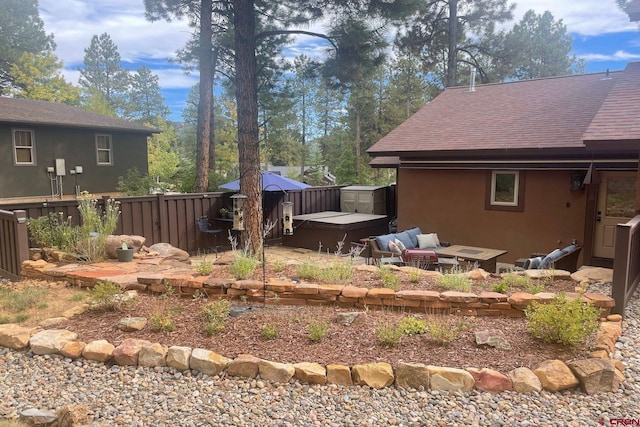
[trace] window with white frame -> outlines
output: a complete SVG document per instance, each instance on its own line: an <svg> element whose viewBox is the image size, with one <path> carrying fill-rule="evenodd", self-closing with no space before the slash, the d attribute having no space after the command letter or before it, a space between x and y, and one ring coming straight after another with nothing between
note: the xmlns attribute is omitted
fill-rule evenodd
<svg viewBox="0 0 640 427"><path fill-rule="evenodd" d="M112 142L111 135L103 134L96 134L96 142L97 164L100 165L112 165L113 163Z"/></svg>
<svg viewBox="0 0 640 427"><path fill-rule="evenodd" d="M518 206L519 174L517 171L492 171L491 198L491 204L499 206Z"/></svg>
<svg viewBox="0 0 640 427"><path fill-rule="evenodd" d="M17 165L35 165L35 147L34 134L32 130L24 129L14 129L12 132L14 159L14 163Z"/></svg>

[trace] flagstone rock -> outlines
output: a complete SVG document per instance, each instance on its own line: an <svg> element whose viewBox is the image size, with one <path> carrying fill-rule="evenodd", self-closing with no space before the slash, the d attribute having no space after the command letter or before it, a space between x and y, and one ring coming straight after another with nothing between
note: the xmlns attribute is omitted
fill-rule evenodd
<svg viewBox="0 0 640 427"><path fill-rule="evenodd" d="M145 327L147 323L147 319L143 317L126 317L128 318L123 318L119 320L116 326L120 330L126 332L140 331Z"/></svg>
<svg viewBox="0 0 640 427"><path fill-rule="evenodd" d="M422 389L427 390L429 387L429 381L430 381L428 365L417 363L407 363L399 362L396 367L395 374L396 376L395 381L396 387L407 389Z"/></svg>
<svg viewBox="0 0 640 427"><path fill-rule="evenodd" d="M598 358L591 358L593 359L580 360L569 362L568 365L578 379L581 387L584 392L590 395L601 393L614 392L619 388L620 382L615 374L616 369L612 361Z"/></svg>
<svg viewBox="0 0 640 427"><path fill-rule="evenodd" d="M261 359L252 355L248 354L241 354L234 359L230 361L228 366L226 370L227 375L231 376L235 376L247 378L254 378L258 375L259 371L259 363Z"/></svg>
<svg viewBox="0 0 640 427"><path fill-rule="evenodd" d="M338 385L351 386L353 382L349 366L343 365L334 364L330 364L326 366L326 384L334 384Z"/></svg>
<svg viewBox="0 0 640 427"><path fill-rule="evenodd" d="M31 426L50 426L59 419L56 413L49 411L34 408L30 408L20 412L19 420L26 425Z"/></svg>
<svg viewBox="0 0 640 427"><path fill-rule="evenodd" d="M197 348L192 350L189 362L191 369L196 370L206 375L213 376L218 374L225 370L231 361L232 360L214 352L204 349Z"/></svg>
<svg viewBox="0 0 640 427"><path fill-rule="evenodd" d="M463 274L468 278L472 280L480 280L487 279L491 274L483 269L481 268L477 268Z"/></svg>
<svg viewBox="0 0 640 427"><path fill-rule="evenodd" d="M337 322L344 326L348 326L354 324L362 324L366 322L367 314L364 312L341 312L337 314Z"/></svg>
<svg viewBox="0 0 640 427"><path fill-rule="evenodd" d="M165 358L168 350L167 347L159 343L153 343L153 344L142 347L138 355L138 365L146 367L157 367L166 366L166 362Z"/></svg>
<svg viewBox="0 0 640 427"><path fill-rule="evenodd" d="M508 376L492 369L486 368L481 369L473 368L467 368L467 370L472 376L475 382L474 386L479 390L492 393L500 393L504 391L509 391L513 390L513 382Z"/></svg>
<svg viewBox="0 0 640 427"><path fill-rule="evenodd" d="M503 332L496 330L483 330L475 333L476 344L481 345L489 345L489 346L504 350L510 350L511 346L508 340L504 336Z"/></svg>
<svg viewBox="0 0 640 427"><path fill-rule="evenodd" d="M78 341L70 341L65 344L61 350L60 353L62 356L74 359L80 358L86 345L84 342Z"/></svg>
<svg viewBox="0 0 640 427"><path fill-rule="evenodd" d="M77 306L76 306L69 309L63 312L63 317L67 318L68 319L85 312L88 310L89 306L88 304L82 304Z"/></svg>
<svg viewBox="0 0 640 427"><path fill-rule="evenodd" d="M301 362L293 365L295 369L295 377L299 380L311 384L316 384L323 385L327 382L326 370L323 366L317 363L307 362Z"/></svg>
<svg viewBox="0 0 640 427"><path fill-rule="evenodd" d="M552 392L560 391L573 388L578 386L579 382L570 369L565 363L559 360L549 360L542 363L539 367L534 370L535 375L540 379L543 389Z"/></svg>
<svg viewBox="0 0 640 427"><path fill-rule="evenodd" d="M466 392L471 390L475 383L472 375L464 369L433 366L429 365L428 369L430 377L430 390L455 391Z"/></svg>
<svg viewBox="0 0 640 427"><path fill-rule="evenodd" d="M536 374L530 369L526 367L518 367L509 372L508 375L512 382L514 391L521 393L541 392L542 388L542 383Z"/></svg>
<svg viewBox="0 0 640 427"><path fill-rule="evenodd" d="M348 285L343 288L342 291L341 295L344 297L355 298L362 298L366 297L368 290L367 288L356 287L354 286Z"/></svg>
<svg viewBox="0 0 640 427"><path fill-rule="evenodd" d="M109 360L113 357L113 353L115 349L115 346L106 340L96 340L91 342L90 342L84 347L82 355L85 359L98 361L105 362Z"/></svg>
<svg viewBox="0 0 640 427"><path fill-rule="evenodd" d="M532 279L542 279L546 278L561 279L571 279L571 272L565 270L553 269L536 269L534 270L525 270L524 275Z"/></svg>
<svg viewBox="0 0 640 427"><path fill-rule="evenodd" d="M168 243L156 243L147 249L152 252L157 252L160 256L167 257L167 256L178 261L184 262L189 261L190 257L188 252L173 246Z"/></svg>
<svg viewBox="0 0 640 427"><path fill-rule="evenodd" d="M167 366L174 368L178 370L182 371L190 369L190 359L192 351L191 347L179 346L172 346L167 349L166 362Z"/></svg>
<svg viewBox="0 0 640 427"><path fill-rule="evenodd" d="M581 282L586 281L594 283L611 283L613 279L613 270L605 268L597 267L586 267L579 270L571 274L571 278L577 282Z"/></svg>
<svg viewBox="0 0 640 427"><path fill-rule="evenodd" d="M281 363L264 360L260 360L258 365L259 367L259 374L262 379L274 382L283 383L287 383L292 378L295 373L295 369L292 364Z"/></svg>
<svg viewBox="0 0 640 427"><path fill-rule="evenodd" d="M14 324L5 324L0 326L0 346L11 348L17 350L21 350L28 347L31 336L34 332L34 328L28 328Z"/></svg>
<svg viewBox="0 0 640 427"><path fill-rule="evenodd" d="M534 301L539 301L539 298L529 293L517 292L508 297L507 301L514 307L521 307L523 308L529 305Z"/></svg>
<svg viewBox="0 0 640 427"><path fill-rule="evenodd" d="M77 333L66 330L57 330L46 330L38 332L31 337L29 343L32 353L42 355L49 354L59 354L62 349L67 342L77 340Z"/></svg>
<svg viewBox="0 0 640 427"><path fill-rule="evenodd" d="M392 367L389 363L383 362L354 365L352 368L352 376L354 384L359 385L366 385L373 388L380 389L391 385L395 379Z"/></svg>
<svg viewBox="0 0 640 427"><path fill-rule="evenodd" d="M67 320L69 320L65 317L56 317L52 318L44 319L38 323L38 327L42 328L43 329L47 329L57 325Z"/></svg>
<svg viewBox="0 0 640 427"><path fill-rule="evenodd" d="M113 358L118 365L125 366L134 366L138 365L139 354L142 348L145 346L151 345L151 342L147 340L135 339L130 338L125 340L113 350Z"/></svg>

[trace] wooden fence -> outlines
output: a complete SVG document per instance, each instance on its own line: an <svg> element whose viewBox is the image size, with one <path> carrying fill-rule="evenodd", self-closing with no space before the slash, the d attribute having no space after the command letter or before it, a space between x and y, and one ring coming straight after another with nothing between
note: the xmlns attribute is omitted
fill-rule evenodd
<svg viewBox="0 0 640 427"><path fill-rule="evenodd" d="M617 224L615 239L615 249L613 269L612 298L615 299L616 304L612 311L613 313L624 314L625 307L633 295L640 282L640 215L638 215L625 224Z"/></svg>
<svg viewBox="0 0 640 427"><path fill-rule="evenodd" d="M199 231L196 221L199 216L208 216L214 228L223 228L224 232L214 238L217 245L228 246L227 232L232 226L232 221L219 217L219 210L224 207L231 207L230 193L213 192L170 195L159 194L150 196L116 198L120 203L121 216L115 234L128 234L145 236L147 246L160 242L167 243L191 253L213 247L212 237ZM66 218L71 217L72 225L78 225L80 221L77 201L73 199L1 205L4 210L0 212L0 276L14 278L20 275L20 263L28 257L28 241L26 225L26 218L36 218L54 213ZM263 192L264 221L270 220L277 225L267 237L267 240L281 239L282 235L282 202L289 201L293 203L293 214L297 215L331 210L340 211L340 186L331 186L281 192ZM108 196L99 201L99 205L104 206Z"/></svg>

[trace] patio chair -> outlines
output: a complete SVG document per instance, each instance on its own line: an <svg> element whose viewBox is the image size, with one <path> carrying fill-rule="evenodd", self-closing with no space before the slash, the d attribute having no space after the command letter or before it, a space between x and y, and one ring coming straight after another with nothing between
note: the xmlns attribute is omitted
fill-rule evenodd
<svg viewBox="0 0 640 427"><path fill-rule="evenodd" d="M525 269L556 269L574 272L577 270L577 263L578 257L582 248L578 244L573 244L561 249L556 249L549 253L533 253L529 259L518 259L515 264L518 267Z"/></svg>
<svg viewBox="0 0 640 427"><path fill-rule="evenodd" d="M218 251L220 246L216 245L216 235L222 232L222 229L213 229L209 228L209 221L207 216L202 216L196 219L198 225L199 231L204 234L208 236L213 236L214 241L214 245L212 247L217 259Z"/></svg>

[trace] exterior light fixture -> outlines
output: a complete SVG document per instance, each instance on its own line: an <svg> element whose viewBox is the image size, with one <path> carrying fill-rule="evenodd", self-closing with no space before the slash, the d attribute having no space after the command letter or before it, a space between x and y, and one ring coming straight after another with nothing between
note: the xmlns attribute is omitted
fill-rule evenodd
<svg viewBox="0 0 640 427"><path fill-rule="evenodd" d="M287 201L282 203L283 209L283 235L293 235L293 202Z"/></svg>
<svg viewBox="0 0 640 427"><path fill-rule="evenodd" d="M245 201L248 197L246 195L238 193L230 197L232 199L233 207L233 231L244 231L244 217L243 206Z"/></svg>

